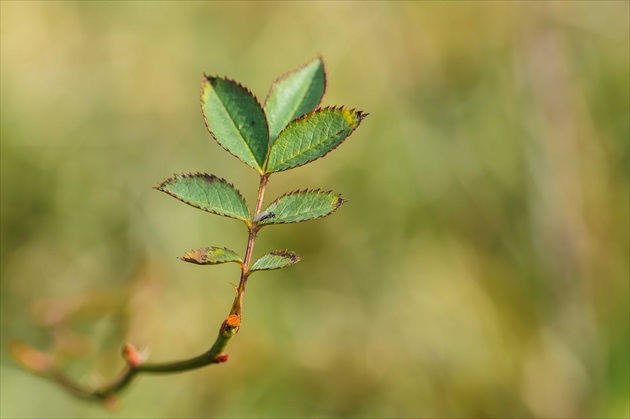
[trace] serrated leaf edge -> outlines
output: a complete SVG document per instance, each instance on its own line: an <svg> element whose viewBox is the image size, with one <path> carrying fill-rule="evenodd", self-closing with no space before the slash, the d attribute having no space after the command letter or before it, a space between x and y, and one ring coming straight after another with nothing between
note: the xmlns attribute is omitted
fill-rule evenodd
<svg viewBox="0 0 630 419"><path fill-rule="evenodd" d="M212 137L220 147L236 158L250 167L256 170L262 175L264 172L262 167L255 167L246 162L241 158L233 153L220 142L219 141L213 131L210 129L204 107L204 89L205 83L211 83L210 79L220 79L231 82L243 89L252 96L262 112L263 115L267 133L267 151L265 161L270 152L269 129L269 124L263 108L257 96L247 87L235 80L227 77L214 76L210 76L204 73L203 74L201 88L200 105L205 126ZM255 162L256 160L254 154L248 144L248 148Z"/></svg>
<svg viewBox="0 0 630 419"><path fill-rule="evenodd" d="M238 254L232 250L226 247L210 246L204 247L198 249L194 249L187 252L182 256L178 258L179 260L190 263L200 265L211 265L225 263L229 263L233 262L235 263L242 264L242 260ZM185 257L192 252L199 251L208 251L211 249L221 249L229 251L237 255L239 260L229 260L221 261L213 263L200 263L191 258L187 260Z"/></svg>
<svg viewBox="0 0 630 419"><path fill-rule="evenodd" d="M349 200L342 198L341 194L337 194L332 192L332 190L322 191L321 188L313 189L306 189L300 189L286 193L277 198L268 205L264 211L269 211L269 207L276 204L283 198L293 195L304 193L315 193L323 195L328 194L334 195L338 197L335 206L331 212L325 215L323 215L306 220L276 223L271 221L267 223L261 222L259 225L260 227L268 225L279 224L294 224L302 222L314 220L326 217L332 214L344 204ZM273 218L268 219L273 221Z"/></svg>
<svg viewBox="0 0 630 419"><path fill-rule="evenodd" d="M272 173L277 173L289 170L315 161L324 157L344 143L351 134L358 128L361 123L369 114L362 111L357 111L356 108L347 108L343 106L328 106L324 108L318 108L309 113L306 114L301 117L295 119L291 122L279 133L274 142L274 146L277 142L277 140L289 126L297 123L306 118L313 117L315 113L321 112L329 110L338 111L348 110L356 114L358 119L357 124L339 144L332 148L322 155L314 159L301 164L297 164L278 170L268 171L266 167L268 163L269 157L267 157L267 161L265 167L265 173L271 174ZM268 153L270 157L271 148ZM337 134L344 130L340 130Z"/></svg>
<svg viewBox="0 0 630 419"><path fill-rule="evenodd" d="M243 221L248 225L250 223L249 219L242 219L229 215L218 213L218 212L202 208L199 206L186 201L187 200L182 199L175 194L163 189L165 184L169 183L174 180L178 176L185 178L191 178L204 177L213 181L217 180L230 186L238 195L245 204L248 214L252 214L251 213L246 201L241 193L233 184L218 176L200 172L190 172L186 173L174 174L173 177L166 178L155 187L152 188L162 192L163 192L188 205L206 212Z"/></svg>
<svg viewBox="0 0 630 419"><path fill-rule="evenodd" d="M274 87L279 83L283 81L295 73L296 73L303 69L312 63L319 60L322 64L324 76L324 90L317 106L319 107L327 91L328 84L327 75L327 68L325 60L321 54L317 54L316 58L315 58L296 68L285 73L279 77L275 79L270 87L262 107L264 108Z"/></svg>
<svg viewBox="0 0 630 419"><path fill-rule="evenodd" d="M256 260L252 266L257 262L264 257L268 255L285 257L291 260L291 263L287 265L275 268L255 269L250 269L250 272L255 272L263 270L275 270L280 269L294 265L301 261L302 257L295 252L294 252L287 249L283 250L276 250L266 253Z"/></svg>

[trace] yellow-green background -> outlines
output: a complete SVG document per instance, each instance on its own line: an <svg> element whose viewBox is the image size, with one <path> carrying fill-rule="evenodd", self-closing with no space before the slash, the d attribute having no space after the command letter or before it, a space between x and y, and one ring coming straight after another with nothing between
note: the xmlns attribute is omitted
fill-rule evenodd
<svg viewBox="0 0 630 419"><path fill-rule="evenodd" d="M629 253L629 4L625 2L79 2L1 2L2 347L1 413L3 417L598 417L629 417ZM229 179L252 201L258 184L255 172L223 151L206 132L199 107L201 73L226 75L247 85L263 100L274 78L321 53L326 60L330 83L323 104L356 107L371 114L346 142L323 160L271 177L266 202L292 188L321 187L343 193L350 202L328 219L265 229L256 244L255 257L273 249L291 249L303 255L303 262L289 269L254 275L249 283L242 328L229 347L229 363L174 376L140 377L122 396L120 409L112 413L69 396L53 384L23 371L9 357L7 347L16 339L55 353L70 375L88 386L111 378L122 365L118 350L125 340L147 349L153 362L197 355L210 345L231 304L238 266L198 267L177 261L176 255L210 244L244 250L247 237L242 224L188 207L150 188L177 171L205 171Z"/></svg>

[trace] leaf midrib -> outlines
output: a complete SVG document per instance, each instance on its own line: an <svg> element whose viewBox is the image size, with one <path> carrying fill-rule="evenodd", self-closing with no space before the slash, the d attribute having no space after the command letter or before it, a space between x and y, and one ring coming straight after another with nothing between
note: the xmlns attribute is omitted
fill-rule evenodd
<svg viewBox="0 0 630 419"><path fill-rule="evenodd" d="M310 217L317 215L317 217L321 216L320 212L323 210L330 209L330 212L334 211L334 204L325 202L315 208L313 204L319 202L313 198L324 196L330 197L330 194L312 193L308 196L303 196L303 198L294 202L290 205L285 207L286 208L283 212L278 213L277 217L266 224L290 223L310 220ZM291 207L294 207L294 210L290 212ZM277 203L274 210L278 207ZM308 206L307 209L303 207Z"/></svg>
<svg viewBox="0 0 630 419"><path fill-rule="evenodd" d="M298 156L302 155L311 150L324 143L330 139L340 134L344 131L351 128L350 127L349 125L348 127L340 130L331 135L327 136L325 139L310 147L301 151L301 152L290 157L280 163L272 169L276 169L290 161Z"/></svg>
<svg viewBox="0 0 630 419"><path fill-rule="evenodd" d="M198 207L204 207L205 211L213 212L218 215L223 215L242 220L244 219L242 215L235 212L233 204L229 198L228 199L230 210L227 209L221 197L222 195L226 195L228 192L225 190L222 191L218 188L215 189L215 198L218 202L218 205L214 204L215 206L220 207L220 211L213 209L208 209L208 202L213 200L209 194L212 190L210 190L203 188L198 185L195 185L202 193L208 201L204 203L198 199ZM221 183L222 187L227 186L222 181ZM237 194L235 194L236 197L243 199Z"/></svg>
<svg viewBox="0 0 630 419"><path fill-rule="evenodd" d="M231 113L229 112L227 107L221 96L216 91L213 86L213 90L214 90L217 97L223 106L223 107L228 115L230 120L232 124L240 135L249 151L251 156L258 167L258 168L262 170L261 164L258 161L249 143L245 139L243 133L236 123Z"/></svg>

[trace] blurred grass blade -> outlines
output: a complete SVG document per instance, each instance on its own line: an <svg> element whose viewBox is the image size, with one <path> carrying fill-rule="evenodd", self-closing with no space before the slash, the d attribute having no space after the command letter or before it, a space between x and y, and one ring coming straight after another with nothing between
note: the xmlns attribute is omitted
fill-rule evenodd
<svg viewBox="0 0 630 419"><path fill-rule="evenodd" d="M313 190L295 191L282 196L274 201L264 212L274 215L266 218L259 222L259 225L294 223L320 218L329 215L346 202L339 194L334 194L329 191L322 191L318 190Z"/></svg>
<svg viewBox="0 0 630 419"><path fill-rule="evenodd" d="M201 265L211 265L231 262L242 263L242 259L236 252L224 247L207 247L196 250L189 251L180 258L183 261Z"/></svg>
<svg viewBox="0 0 630 419"><path fill-rule="evenodd" d="M279 269L293 265L299 262L301 259L295 252L285 250L281 251L273 251L264 255L254 263L250 270L250 271L269 270Z"/></svg>
<svg viewBox="0 0 630 419"><path fill-rule="evenodd" d="M305 164L323 156L337 147L356 129L367 114L358 111L342 108L325 108L306 115L292 122L281 132L271 148L266 171L269 173L282 171Z"/></svg>
<svg viewBox="0 0 630 419"><path fill-rule="evenodd" d="M232 185L226 181L213 175L198 173L187 174L177 174L163 181L155 188L172 196L189 205L211 213L241 220L249 225L249 210L245 201L238 190Z"/></svg>
<svg viewBox="0 0 630 419"><path fill-rule="evenodd" d="M270 144L272 145L280 132L292 121L314 110L320 103L326 88L326 77L324 63L321 56L303 66L286 74L274 81L265 101L264 110L269 124Z"/></svg>
<svg viewBox="0 0 630 419"><path fill-rule="evenodd" d="M207 128L218 143L229 152L261 173L269 148L269 135L267 121L263 111L255 96L247 89L235 81L217 77L204 76L202 87L202 110Z"/></svg>

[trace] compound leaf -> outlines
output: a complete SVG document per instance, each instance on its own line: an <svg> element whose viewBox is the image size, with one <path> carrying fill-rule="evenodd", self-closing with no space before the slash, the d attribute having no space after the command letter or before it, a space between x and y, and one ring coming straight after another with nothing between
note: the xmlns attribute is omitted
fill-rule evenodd
<svg viewBox="0 0 630 419"><path fill-rule="evenodd" d="M321 191L318 189L314 190L295 191L284 195L275 200L265 211L266 215L258 224L262 225L292 223L300 222L327 216L333 212L346 202L339 194L335 194L330 191Z"/></svg>
<svg viewBox="0 0 630 419"><path fill-rule="evenodd" d="M284 250L282 251L273 251L264 255L253 264L250 271L268 270L279 269L293 265L299 262L301 259L295 252Z"/></svg>
<svg viewBox="0 0 630 419"><path fill-rule="evenodd" d="M195 250L193 250L186 253L180 258L183 261L201 265L211 265L230 262L242 263L242 260L236 252L224 247L208 247Z"/></svg>
<svg viewBox="0 0 630 419"><path fill-rule="evenodd" d="M269 148L269 133L267 121L263 111L255 96L246 88L232 80L204 75L202 86L202 110L207 128L215 140L226 150L261 173Z"/></svg>
<svg viewBox="0 0 630 419"><path fill-rule="evenodd" d="M270 173L282 171L311 162L327 154L338 146L356 129L367 114L354 110L342 108L325 108L314 111L292 122L281 132L271 148L266 171Z"/></svg>
<svg viewBox="0 0 630 419"><path fill-rule="evenodd" d="M279 78L272 84L264 105L264 110L269 124L270 144L272 145L278 135L291 121L314 110L320 103L326 88L326 78L324 61L320 57L303 66L286 74Z"/></svg>
<svg viewBox="0 0 630 419"><path fill-rule="evenodd" d="M178 174L161 182L155 189L159 190L168 194L189 205L211 213L241 220L249 225L249 210L245 201L238 190L232 185L223 179L203 173L186 173L182 174Z"/></svg>

